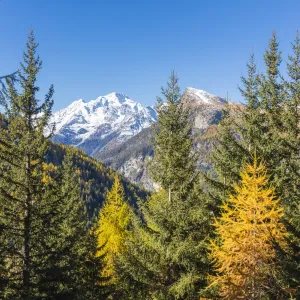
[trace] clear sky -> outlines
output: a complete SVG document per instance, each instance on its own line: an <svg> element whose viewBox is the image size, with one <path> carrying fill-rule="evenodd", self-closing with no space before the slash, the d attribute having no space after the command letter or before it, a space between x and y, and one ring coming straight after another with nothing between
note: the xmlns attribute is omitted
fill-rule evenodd
<svg viewBox="0 0 300 300"><path fill-rule="evenodd" d="M300 0L294 0L210 0L135 0L0 0L0 74L8 73L16 70L21 59L30 27L34 28L37 40L40 44L39 53L43 61L43 68L38 82L44 95L51 82L55 87L55 110L65 107L73 101L82 98L87 101L114 91L125 93L133 99L145 105L153 105L160 92L160 87L165 84L172 69L177 71L182 89L188 86L198 88L220 96L226 96L227 92L230 98L237 101L242 101L237 86L240 82L240 75L245 73L245 65L251 52L256 53L259 71L263 69L263 54L273 30L277 31L284 60L289 52L291 43L300 27Z"/></svg>

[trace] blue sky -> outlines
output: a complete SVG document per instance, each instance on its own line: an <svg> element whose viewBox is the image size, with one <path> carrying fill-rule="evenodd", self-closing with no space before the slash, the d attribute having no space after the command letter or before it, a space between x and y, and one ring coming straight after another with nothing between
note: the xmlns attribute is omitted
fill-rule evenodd
<svg viewBox="0 0 300 300"><path fill-rule="evenodd" d="M153 105L162 85L166 83L171 70L175 69L179 77L182 90L189 85L223 97L228 93L229 97L237 101L242 101L237 86L240 82L240 75L246 72L245 65L251 52L256 54L259 70L263 70L263 54L273 30L277 31L284 60L290 51L290 42L294 39L296 31L300 29L300 0L288 0L282 1L272 0L217 0L213 1L201 0L150 0L146 1L102 0L0 0L0 74L8 73L17 69L20 61L30 27L34 28L37 40L40 44L39 53L43 61L43 67L38 82L44 95L52 82L55 87L55 110L62 108L79 98L90 100L114 91L125 93L133 99L145 105Z"/></svg>

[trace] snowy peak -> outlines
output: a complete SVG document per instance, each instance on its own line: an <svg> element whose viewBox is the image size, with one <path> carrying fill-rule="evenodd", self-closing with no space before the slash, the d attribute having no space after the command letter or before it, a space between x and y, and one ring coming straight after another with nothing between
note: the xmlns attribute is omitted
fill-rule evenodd
<svg viewBox="0 0 300 300"><path fill-rule="evenodd" d="M191 87L187 87L185 91L185 97L191 99L195 104L214 105L224 105L226 102L227 101L223 98L210 94L203 90L196 89Z"/></svg>
<svg viewBox="0 0 300 300"><path fill-rule="evenodd" d="M110 142L118 143L127 139L138 133L143 129L152 125L157 119L156 111L150 107L144 107L139 103L134 101L124 94L114 92L87 102L82 99L75 101L65 108L55 113L54 114L51 121L56 124L56 130L54 138L55 141L81 148L90 154L100 151L102 147L107 147Z"/></svg>
<svg viewBox="0 0 300 300"><path fill-rule="evenodd" d="M124 94L114 92L105 96L101 96L97 98L94 102L99 102L107 105L108 103L112 105L114 104L117 105L121 105L127 101L128 100L132 100Z"/></svg>
<svg viewBox="0 0 300 300"><path fill-rule="evenodd" d="M223 107L226 103L225 99L208 93L205 91L188 87L184 92L182 100L185 105L190 108L191 118L192 123L193 121L194 128L202 130L213 124L217 124L222 117L222 111Z"/></svg>

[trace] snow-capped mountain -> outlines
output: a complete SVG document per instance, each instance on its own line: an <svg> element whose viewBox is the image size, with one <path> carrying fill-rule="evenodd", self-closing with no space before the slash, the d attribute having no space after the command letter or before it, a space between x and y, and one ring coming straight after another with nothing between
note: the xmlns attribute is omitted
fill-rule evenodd
<svg viewBox="0 0 300 300"><path fill-rule="evenodd" d="M94 100L87 102L81 99L75 101L67 107L53 114L50 122L56 124L56 130L53 140L57 142L74 146L83 150L89 154L92 155L104 149L108 149L126 141L138 133L143 129L152 125L157 119L156 111L151 107L144 107L139 103L134 101L125 95L120 93L112 93L105 96L101 96Z"/></svg>

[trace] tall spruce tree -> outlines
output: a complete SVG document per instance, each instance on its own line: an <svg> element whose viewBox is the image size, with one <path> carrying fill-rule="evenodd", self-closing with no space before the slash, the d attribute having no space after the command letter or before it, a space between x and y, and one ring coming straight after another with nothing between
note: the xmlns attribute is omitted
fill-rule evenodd
<svg viewBox="0 0 300 300"><path fill-rule="evenodd" d="M157 105L158 117L158 126L156 126L154 144L153 144L155 155L151 168L151 174L154 180L158 182L163 189L168 190L170 201L172 192L176 193L185 188L183 184L193 180L195 165L195 156L192 151L191 127L188 122L189 113L187 108L185 108L181 100L181 95L177 76L173 70L166 88L162 88L162 94L165 98L165 103L159 96Z"/></svg>
<svg viewBox="0 0 300 300"><path fill-rule="evenodd" d="M0 147L0 220L0 284L1 288L0 297L6 299L98 299L107 295L107 288L101 287L98 283L105 280L100 275L102 264L102 257L95 259L95 250L96 239L87 226L87 218L85 206L81 198L81 194L78 171L74 167L72 151L68 151L61 167L54 166L47 158L52 130L52 126L48 124L52 106L53 86L49 91L44 102L40 104L35 95L39 89L36 85L36 77L41 67L41 63L36 54L37 45L32 31L27 44L27 51L24 55L24 60L19 74L20 91L13 84L13 80L8 79L8 88L4 90L5 98L4 106L5 110L4 121L0 129L1 142ZM49 132L50 126L50 136L45 136L45 128Z"/></svg>
<svg viewBox="0 0 300 300"><path fill-rule="evenodd" d="M110 282L110 278L108 277L102 276L102 271L105 266L104 259L105 255L98 256L100 249L98 246L98 242L96 232L96 223L89 231L88 237L88 247L89 251L84 258L83 263L84 264L81 272L82 280L83 282L81 286L83 292L79 293L84 295L83 299L92 300L107 299L115 291L114 286Z"/></svg>
<svg viewBox="0 0 300 300"><path fill-rule="evenodd" d="M281 195L284 189L287 188L284 183L287 169L286 161L286 157L284 157L284 144L281 135L284 134L282 130L284 127L283 123L284 117L284 113L287 101L286 89L284 87L284 81L280 73L279 69L282 60L277 39L276 33L274 32L270 41L269 46L265 53L264 58L266 69L266 74L261 74L260 81L259 95L262 109L261 113L264 117L262 124L263 130L260 151L263 158L267 165L267 168L270 170L271 180L276 186Z"/></svg>
<svg viewBox="0 0 300 300"><path fill-rule="evenodd" d="M60 281L58 280L58 276L59 264L54 263L59 255L59 246L60 241L58 233L58 229L60 221L59 216L60 215L59 208L61 201L58 180L58 167L53 165L54 164L44 162L42 166L42 182L45 187L43 200L45 204L39 208L38 213L40 218L37 222L37 226L41 229L36 232L36 239L40 241L40 244L35 244L36 250L35 248L36 253L39 253L39 258L36 263L35 280L36 291L34 295L35 299L54 299L53 295L58 293Z"/></svg>
<svg viewBox="0 0 300 300"><path fill-rule="evenodd" d="M202 196L195 166L196 158L193 153L192 146L191 126L188 121L188 113L181 99L178 83L178 79L173 71L167 88L162 90L166 104L159 103L158 112L158 130L155 135L154 146L155 152L152 170L154 179L162 188L150 197L147 202L140 204L141 219L139 216L134 217L132 226L133 238L128 241L128 252L121 256L121 277L119 281L127 291L126 298L131 299L171 299L199 299L199 293L206 285L206 275L210 268L206 250L208 233L210 229L211 215L207 208L208 203Z"/></svg>
<svg viewBox="0 0 300 300"><path fill-rule="evenodd" d="M287 276L287 280L290 284L291 289L295 290L296 297L300 297L300 150L300 64L300 44L299 33L297 32L296 38L292 46L293 54L289 56L289 60L287 64L288 78L285 83L287 95L287 100L283 114L283 125L278 132L282 142L282 157L285 163L285 170L283 178L281 192L285 200L286 222L288 228L291 234L291 238L290 242L293 250L290 256L281 258L285 268Z"/></svg>
<svg viewBox="0 0 300 300"><path fill-rule="evenodd" d="M70 152L66 152L62 166L62 180L61 184L62 198L63 199L60 211L62 219L59 226L60 226L61 235L63 240L62 247L60 250L60 254L63 258L63 262L65 265L65 272L64 276L66 280L65 293L69 295L68 299L83 299L85 292L82 286L83 280L83 275L82 273L85 260L89 253L88 242L88 232L87 221L88 219L85 205L81 198L80 187L79 172L74 167L73 156Z"/></svg>
<svg viewBox="0 0 300 300"><path fill-rule="evenodd" d="M237 182L240 178L240 170L243 163L251 161L251 151L255 149L256 153L267 163L267 166L271 173L275 168L280 169L281 163L280 149L282 149L279 139L277 137L277 128L282 125L281 119L283 114L284 109L282 103L284 100L284 92L282 79L279 70L281 59L275 32L270 41L269 48L266 52L265 57L265 61L267 69L267 76L256 73L256 67L253 54L251 57L248 66L248 77L242 77L243 86L240 90L245 102L245 106L241 107L240 106L228 105L224 114L222 122L220 122L219 130L213 150L210 155L217 176L210 176L212 190L216 190L215 198L220 200L220 198L232 191L232 183ZM278 180L279 175L271 174Z"/></svg>
<svg viewBox="0 0 300 300"><path fill-rule="evenodd" d="M259 77L257 73L254 54L251 54L249 62L247 65L247 77L242 76L241 79L243 86L239 88L246 105L243 106L227 103L223 111L223 117L218 127L218 133L213 145L213 149L208 155L208 160L212 162L213 167L208 176L204 174L209 187L207 191L209 195L215 202L220 204L222 199L226 198L229 193L233 191L233 183L240 181L240 169L243 164L251 161L251 154L254 149L259 153L264 144L261 139L265 139L263 125L265 121L264 116L261 111L261 103L259 97Z"/></svg>
<svg viewBox="0 0 300 300"><path fill-rule="evenodd" d="M38 289L39 273L41 273L41 260L50 250L43 246L49 244L54 230L52 226L54 205L52 201L51 191L43 181L43 165L50 138L43 135L51 114L53 89L52 85L42 104L38 101L36 95L39 89L36 85L37 75L41 67L41 61L36 55L37 46L32 30L27 43L27 50L24 54L24 61L21 65L21 69L19 73L20 83L20 91L13 86L12 81L8 79L8 89L6 93L5 117L7 121L7 128L0 128L0 155L1 159L0 168L0 204L2 230L1 235L1 251L4 258L4 266L1 276L7 284L1 291L3 299L31 299L38 296Z"/></svg>
<svg viewBox="0 0 300 300"><path fill-rule="evenodd" d="M88 227L88 220L86 206L81 197L80 177L80 171L74 167L74 154L71 149L67 149L66 153L61 167L57 167L52 164L44 164L44 173L43 182L48 185L52 184L51 188L57 191L55 218L56 230L55 241L52 245L52 250L51 255L45 256L43 263L43 272L40 276L40 280L38 284L40 294L43 295L43 299L102 299L110 293L110 287L107 283L105 287L100 283L105 283L109 280L101 276L101 271L103 267L103 257L96 257L97 247L97 239L93 229Z"/></svg>
<svg viewBox="0 0 300 300"><path fill-rule="evenodd" d="M52 255L47 256L43 264L47 267L47 271L41 274L41 280L39 284L40 293L45 295L45 299L82 299L87 291L83 287L83 282L84 262L89 253L87 220L88 220L85 207L80 194L79 176L77 171L73 165L73 154L69 151L65 156L61 168L55 167L50 163L48 166L46 163L44 169L48 170L54 168L56 175L52 176L47 172L42 180L48 184L53 182L52 189L56 189L57 193L56 204L57 207L55 216L56 230L55 242L52 246Z"/></svg>

